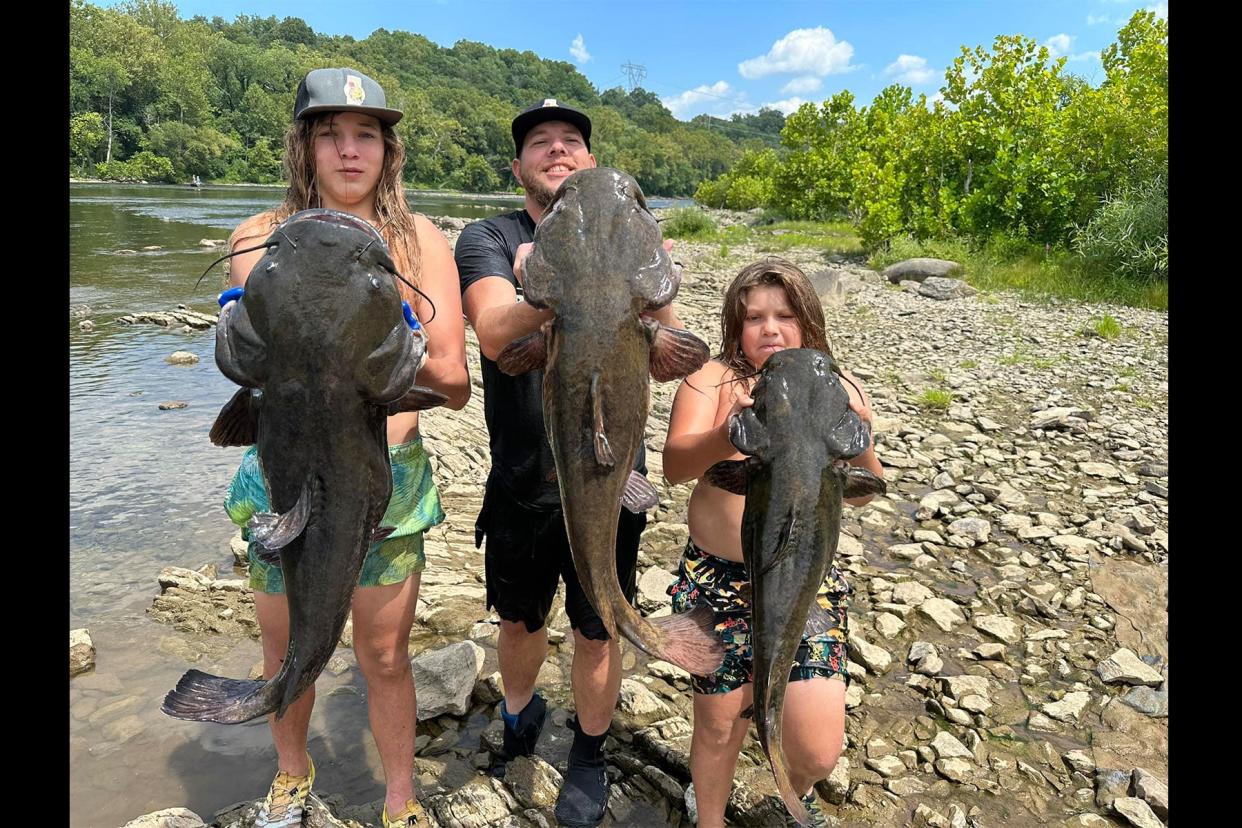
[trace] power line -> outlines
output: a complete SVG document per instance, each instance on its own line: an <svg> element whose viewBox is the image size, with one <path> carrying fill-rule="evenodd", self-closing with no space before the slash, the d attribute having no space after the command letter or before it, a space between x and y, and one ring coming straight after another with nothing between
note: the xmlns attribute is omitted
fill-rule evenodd
<svg viewBox="0 0 1242 828"><path fill-rule="evenodd" d="M630 91L633 92L634 88L640 85L646 76L646 68L642 65L636 65L628 61L620 67L627 76L629 80Z"/></svg>

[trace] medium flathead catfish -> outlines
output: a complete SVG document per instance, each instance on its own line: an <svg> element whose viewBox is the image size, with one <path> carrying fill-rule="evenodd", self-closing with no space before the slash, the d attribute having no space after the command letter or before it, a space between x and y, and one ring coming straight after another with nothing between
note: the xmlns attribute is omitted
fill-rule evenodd
<svg viewBox="0 0 1242 828"><path fill-rule="evenodd" d="M393 530L378 526L391 496L392 480L387 449L386 418L390 413L428 408L445 402L445 396L414 384L425 340L413 336L403 317L395 267L380 234L367 223L349 214L314 208L291 215L265 242L267 251L250 272L242 297L223 306L217 328L215 358L220 371L242 387L219 414L210 436L216 445L256 445L274 513L254 515L248 527L269 561L278 557L284 575L290 620L289 642L282 668L270 681L231 680L190 669L163 701L162 711L181 719L237 724L274 711L278 717L316 680L338 643L368 546Z"/></svg>
<svg viewBox="0 0 1242 828"><path fill-rule="evenodd" d="M839 371L829 355L810 349L790 349L771 354L751 392L755 404L731 416L729 425L730 441L747 459L717 463L706 472L706 480L718 487L746 497L740 537L751 588L754 718L761 744L769 759L781 797L790 813L804 825L808 818L798 792L792 788L782 745L782 718L786 686L804 630L810 635L825 632L836 624L816 602L818 590L829 572L838 542L842 500L886 491L885 483L869 471L843 463L870 447L870 429L849 407L849 397L838 378Z"/></svg>
<svg viewBox="0 0 1242 828"><path fill-rule="evenodd" d="M638 511L656 504L656 492L642 476L631 472L643 436L649 405L649 376L664 382L697 371L710 355L706 344L687 331L666 327L639 314L668 305L680 286L655 220L636 181L626 173L605 167L579 170L563 182L536 231L534 248L524 262L524 299L534 307L552 309L556 316L539 331L510 343L497 358L498 368L512 375L543 367L543 407L546 430L554 457L569 542L577 576L610 636L618 630L642 650L698 674L712 673L722 662L723 648L713 632L713 613L705 605L683 615L643 619L625 598L617 576L615 545L620 506Z"/></svg>

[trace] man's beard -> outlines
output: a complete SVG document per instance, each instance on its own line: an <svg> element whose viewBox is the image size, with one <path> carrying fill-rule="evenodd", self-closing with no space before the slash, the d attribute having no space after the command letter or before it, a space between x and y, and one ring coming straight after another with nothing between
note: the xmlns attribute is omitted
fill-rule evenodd
<svg viewBox="0 0 1242 828"><path fill-rule="evenodd" d="M531 197L533 201L542 208L546 209L551 203L556 192L535 179L534 173L526 176L521 168L518 172L523 173L520 178L527 195ZM529 178L530 184L525 180Z"/></svg>

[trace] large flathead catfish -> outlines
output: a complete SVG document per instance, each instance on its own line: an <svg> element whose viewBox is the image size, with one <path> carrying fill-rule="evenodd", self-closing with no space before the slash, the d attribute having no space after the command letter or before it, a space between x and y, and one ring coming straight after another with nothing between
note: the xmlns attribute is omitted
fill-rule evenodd
<svg viewBox="0 0 1242 828"><path fill-rule="evenodd" d="M216 445L256 445L274 513L255 515L248 528L269 561L278 557L284 574L289 613L289 642L282 668L270 681L239 681L189 670L163 701L164 713L187 720L240 723L274 711L278 716L316 680L339 640L368 546L392 531L378 526L391 496L392 481L387 449L386 418L390 413L427 408L445 401L441 394L413 384L425 341L412 335L404 320L395 267L379 233L359 218L332 210L316 209L296 213L278 227L266 243L267 251L250 272L242 299L224 305L217 327L215 357L221 372L242 387L222 410L210 434Z"/></svg>
<svg viewBox="0 0 1242 828"><path fill-rule="evenodd" d="M793 348L770 355L751 393L755 404L731 416L729 428L731 442L747 459L717 463L705 475L712 484L745 497L741 541L751 589L754 715L759 738L772 767L779 792L791 814L804 824L808 815L790 781L782 743L782 720L785 689L804 630L815 635L836 625L816 602L817 592L828 573L837 545L843 497L855 497L885 491L885 482L864 469L848 466L843 460L861 455L870 445L870 429L849 407L849 397L838 378L839 371L827 353Z"/></svg>
<svg viewBox="0 0 1242 828"><path fill-rule="evenodd" d="M712 631L713 614L705 605L685 614L644 620L627 601L617 578L615 544L621 502L634 512L655 505L656 493L642 476L631 472L644 431L649 405L649 375L664 382L696 371L710 356L706 344L686 331L666 327L639 314L665 306L675 297L680 281L662 244L661 234L635 179L619 170L592 168L578 171L563 182L536 231L534 248L524 263L524 297L532 306L554 310L555 317L540 331L511 343L498 357L498 368L511 375L542 367L545 426L555 462L568 538L578 579L611 637L618 630L642 650L698 674L714 672L723 659L723 649Z"/></svg>

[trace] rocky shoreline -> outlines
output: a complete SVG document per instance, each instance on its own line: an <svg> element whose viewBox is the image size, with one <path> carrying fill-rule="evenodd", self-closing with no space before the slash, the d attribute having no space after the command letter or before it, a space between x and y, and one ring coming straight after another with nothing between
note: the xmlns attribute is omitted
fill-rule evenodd
<svg viewBox="0 0 1242 828"><path fill-rule="evenodd" d="M991 827L1000 825L1159 826L1167 822L1168 729L1167 724L1167 313L1120 307L1028 302L1006 292L934 299L916 282L894 283L861 265L798 249L782 254L817 277L835 356L866 383L876 414L877 451L886 468L889 494L844 514L838 562L852 586L847 746L835 772L817 788L834 825ZM573 640L558 598L549 626L551 655L539 682L555 711L534 761L512 763L504 781L482 771L499 739L496 615L484 611L484 585L472 531L488 466L477 343L469 329L467 351L476 392L464 410L430 412L422 426L448 520L427 534L427 561L411 647L419 687L418 785L438 826L551 826L556 785L567 754L568 667ZM610 738L611 825L693 825L688 809L690 697L685 674L622 643L626 675ZM258 636L253 604L240 571L221 573L210 563L198 570L165 568L149 616L181 633L189 663L216 637ZM665 485L660 456L675 383L654 384L647 442L650 478L662 495L640 546L640 608L661 613L686 534L685 511L690 487ZM741 244L723 259L717 246L678 242L674 253L686 269L676 307L686 326L717 347L722 289L743 265L766 254ZM757 741L750 739L739 763L728 818L742 826L779 824L782 810ZM247 801L202 818L181 808L140 817L128 826L250 826L254 805ZM308 825L377 826L380 802L348 803L325 793ZM1121 335L1107 340L1093 332L1093 322L1106 313L1121 323ZM346 648L329 669L356 670ZM440 223L453 243L460 229Z"/></svg>

